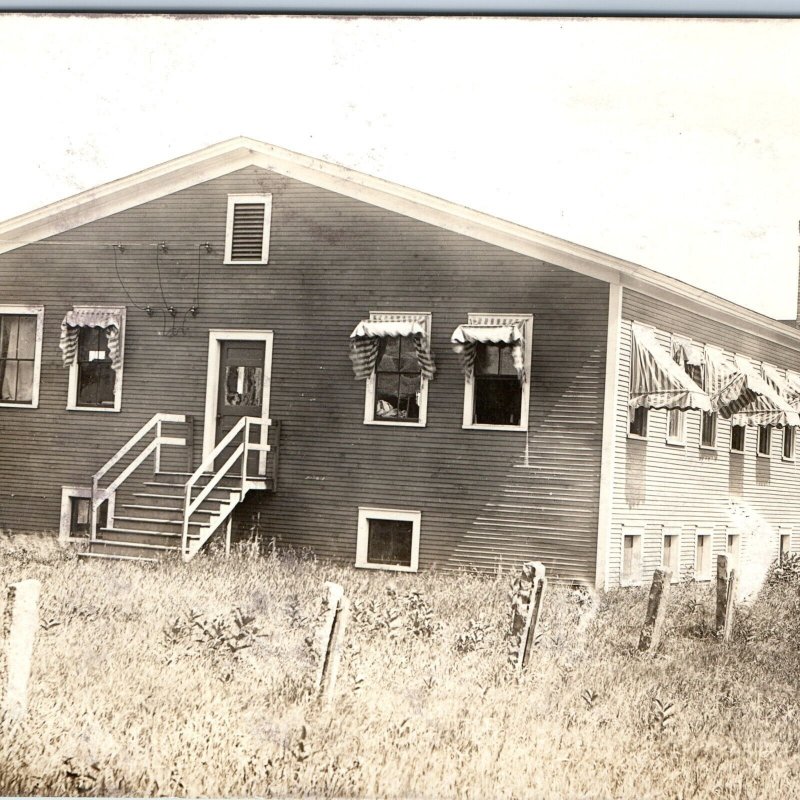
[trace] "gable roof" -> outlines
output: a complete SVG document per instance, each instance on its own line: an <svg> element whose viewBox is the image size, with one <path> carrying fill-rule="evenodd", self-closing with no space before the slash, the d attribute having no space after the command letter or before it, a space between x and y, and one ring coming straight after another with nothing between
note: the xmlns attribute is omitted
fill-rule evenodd
<svg viewBox="0 0 800 800"><path fill-rule="evenodd" d="M622 286L752 332L777 343L800 350L800 331L756 312L678 280L639 265L459 205L364 173L245 137L236 137L78 194L0 223L0 254L220 176L254 165L421 221L614 284Z"/></svg>

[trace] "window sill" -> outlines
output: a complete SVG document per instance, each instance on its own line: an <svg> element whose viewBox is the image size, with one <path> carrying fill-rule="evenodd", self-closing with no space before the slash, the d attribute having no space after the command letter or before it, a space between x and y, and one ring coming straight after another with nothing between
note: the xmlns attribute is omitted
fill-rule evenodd
<svg viewBox="0 0 800 800"><path fill-rule="evenodd" d="M111 413L119 413L121 409L114 407L108 407L76 406L68 405L66 408L67 411L90 412Z"/></svg>
<svg viewBox="0 0 800 800"><path fill-rule="evenodd" d="M417 428L426 428L426 421L413 422L391 421L366 420L365 418L364 423L366 425L372 425L380 427L394 427Z"/></svg>
<svg viewBox="0 0 800 800"><path fill-rule="evenodd" d="M263 265L267 265L268 261L261 260L253 261L248 261L240 260L232 261L226 260L222 262L224 266L242 266Z"/></svg>
<svg viewBox="0 0 800 800"><path fill-rule="evenodd" d="M523 432L527 431L527 426L515 425L476 424L462 424L462 429L467 430L481 430L504 431L510 431Z"/></svg>
<svg viewBox="0 0 800 800"><path fill-rule="evenodd" d="M703 444L699 445L699 449L701 450L713 452L717 453L719 449L715 444L714 446L708 445L701 445Z"/></svg>
<svg viewBox="0 0 800 800"><path fill-rule="evenodd" d="M647 441L648 437L645 435L634 434L629 432L627 435L627 438L636 441Z"/></svg>
<svg viewBox="0 0 800 800"><path fill-rule="evenodd" d="M790 457L782 456L781 460L784 462L794 463L796 460L795 456Z"/></svg>
<svg viewBox="0 0 800 800"><path fill-rule="evenodd" d="M38 408L38 404L30 403L22 403L0 402L0 407L9 408L34 409Z"/></svg>
<svg viewBox="0 0 800 800"><path fill-rule="evenodd" d="M356 562L355 567L359 569L368 569L389 571L396 572L404 572L415 573L418 571L415 567L408 566L380 564L362 563Z"/></svg>
<svg viewBox="0 0 800 800"><path fill-rule="evenodd" d="M766 459L770 459L772 455L765 453L758 453L757 451L756 456L759 458Z"/></svg>
<svg viewBox="0 0 800 800"><path fill-rule="evenodd" d="M743 450L738 450L730 449L729 452L734 455L745 455L745 451Z"/></svg>
<svg viewBox="0 0 800 800"><path fill-rule="evenodd" d="M666 438L665 443L670 446L676 447L680 447L685 448L686 446L686 441L682 440Z"/></svg>

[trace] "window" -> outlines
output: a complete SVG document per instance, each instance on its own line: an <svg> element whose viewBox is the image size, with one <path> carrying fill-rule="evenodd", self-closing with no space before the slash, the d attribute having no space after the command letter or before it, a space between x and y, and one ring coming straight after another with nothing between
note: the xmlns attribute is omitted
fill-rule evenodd
<svg viewBox="0 0 800 800"><path fill-rule="evenodd" d="M63 486L62 490L59 538L60 542L79 541L91 538L91 488L85 487ZM107 526L108 506L110 500L98 509L98 530Z"/></svg>
<svg viewBox="0 0 800 800"><path fill-rule="evenodd" d="M31 307L21 306L0 306L0 406L10 406L28 408L38 408L39 383L41 363L42 329L44 310L42 306Z"/></svg>
<svg viewBox="0 0 800 800"><path fill-rule="evenodd" d="M254 195L228 195L226 238L224 264L264 264L268 263L272 198L271 194L258 194Z"/></svg>
<svg viewBox="0 0 800 800"><path fill-rule="evenodd" d="M762 456L769 457L771 449L771 426L762 425L758 427L758 444L757 455Z"/></svg>
<svg viewBox="0 0 800 800"><path fill-rule="evenodd" d="M745 451L746 433L746 427L742 425L731 425L731 435L730 448L731 452L743 453Z"/></svg>
<svg viewBox="0 0 800 800"><path fill-rule="evenodd" d="M677 581L680 577L680 530L672 528L664 528L662 539L662 567L669 568L672 572L672 580Z"/></svg>
<svg viewBox="0 0 800 800"><path fill-rule="evenodd" d="M433 368L429 348L431 317L430 313L405 313L371 312L369 320L362 322L361 326L377 325L398 326L394 333L414 326L423 333L379 337L375 368L366 381L364 422L370 424L416 426L424 427L426 423L427 402L429 377ZM419 356L428 361L428 370L424 369Z"/></svg>
<svg viewBox="0 0 800 800"><path fill-rule="evenodd" d="M629 435L636 437L647 438L648 409L640 406L629 413Z"/></svg>
<svg viewBox="0 0 800 800"><path fill-rule="evenodd" d="M729 558L729 567L733 569L738 569L740 556L740 535L738 534L729 532L727 535L727 543L726 552Z"/></svg>
<svg viewBox="0 0 800 800"><path fill-rule="evenodd" d="M417 572L421 516L421 512L404 510L359 507L356 561L356 567L370 568L412 572Z"/></svg>
<svg viewBox="0 0 800 800"><path fill-rule="evenodd" d="M784 528L779 528L779 560L782 562L786 556L791 555L791 531Z"/></svg>
<svg viewBox="0 0 800 800"><path fill-rule="evenodd" d="M623 527L623 547L622 560L621 583L624 585L638 584L641 580L641 576L642 566L641 562L643 529L639 528L633 528Z"/></svg>
<svg viewBox="0 0 800 800"><path fill-rule="evenodd" d="M783 449L782 456L784 460L794 461L795 457L795 428L786 426L783 430Z"/></svg>
<svg viewBox="0 0 800 800"><path fill-rule="evenodd" d="M675 409L667 410L667 442L673 444L685 444L686 436L686 412Z"/></svg>
<svg viewBox="0 0 800 800"><path fill-rule="evenodd" d="M705 448L716 448L717 428L717 414L714 412L702 412L701 417L701 446Z"/></svg>
<svg viewBox="0 0 800 800"><path fill-rule="evenodd" d="M533 315L506 317L469 313L468 324L457 329L450 341L457 342L460 333L464 341L459 346L466 371L463 427L479 429L516 429L527 430L530 397Z"/></svg>
<svg viewBox="0 0 800 800"><path fill-rule="evenodd" d="M70 366L67 409L87 411L121 411L122 364L125 312L124 307L106 308L76 307L66 316L62 326L62 339L61 346L66 363Z"/></svg>
<svg viewBox="0 0 800 800"><path fill-rule="evenodd" d="M698 530L696 536L695 565L695 579L700 581L711 580L712 576L712 552L713 538L711 532L706 530Z"/></svg>

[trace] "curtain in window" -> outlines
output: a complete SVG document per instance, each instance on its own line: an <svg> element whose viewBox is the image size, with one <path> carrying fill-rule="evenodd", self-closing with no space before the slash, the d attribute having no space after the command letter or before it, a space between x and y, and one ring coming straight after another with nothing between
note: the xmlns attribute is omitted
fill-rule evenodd
<svg viewBox="0 0 800 800"><path fill-rule="evenodd" d="M112 368L116 371L122 366L122 354L120 348L121 310L94 308L92 309L72 310L68 311L61 323L60 348L62 352L63 367L70 367L75 361L77 356L79 327L102 327L106 333Z"/></svg>
<svg viewBox="0 0 800 800"><path fill-rule="evenodd" d="M413 341L422 376L429 380L433 379L436 368L427 337L425 325L418 321L396 321L362 320L350 335L350 357L356 379L364 380L370 377L375 371L379 357L381 341L386 338L403 337L410 337Z"/></svg>
<svg viewBox="0 0 800 800"><path fill-rule="evenodd" d="M633 409L638 407L660 409L670 409L712 411L709 397L702 389L684 370L656 340L653 328L632 323L630 395L629 406Z"/></svg>
<svg viewBox="0 0 800 800"><path fill-rule="evenodd" d="M506 344L511 345L512 360L521 384L526 380L524 364L524 337L521 325L461 325L456 328L451 337L454 351L460 356L466 378L471 381L473 379L476 354L478 344Z"/></svg>

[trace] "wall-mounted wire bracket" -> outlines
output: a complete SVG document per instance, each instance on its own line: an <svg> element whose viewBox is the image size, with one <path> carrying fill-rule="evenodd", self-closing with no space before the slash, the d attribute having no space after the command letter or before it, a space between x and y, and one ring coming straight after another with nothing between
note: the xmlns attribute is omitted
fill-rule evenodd
<svg viewBox="0 0 800 800"><path fill-rule="evenodd" d="M205 242L200 245L201 248L204 248L207 255L211 253L213 248L212 249L212 245L208 242Z"/></svg>
<svg viewBox="0 0 800 800"><path fill-rule="evenodd" d="M158 247L161 253L166 253L168 249L165 241L163 241L159 243Z"/></svg>
<svg viewBox="0 0 800 800"><path fill-rule="evenodd" d="M153 314L153 310L151 306L147 305L144 309L144 310L148 317L151 317Z"/></svg>

